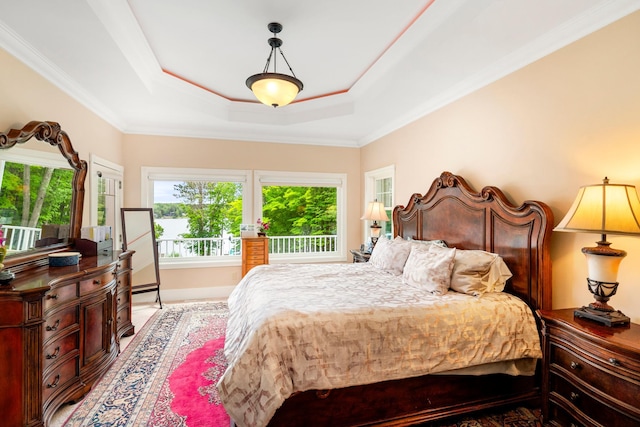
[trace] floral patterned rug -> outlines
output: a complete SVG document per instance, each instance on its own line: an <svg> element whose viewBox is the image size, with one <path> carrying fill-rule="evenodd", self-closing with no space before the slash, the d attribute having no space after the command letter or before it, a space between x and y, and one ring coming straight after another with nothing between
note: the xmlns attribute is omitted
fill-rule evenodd
<svg viewBox="0 0 640 427"><path fill-rule="evenodd" d="M136 335L111 368L82 402L66 422L65 426L120 427L147 426L208 427L229 426L229 418L219 401L215 385L226 367L222 350L228 310L225 303L194 303L168 306L158 311Z"/></svg>
<svg viewBox="0 0 640 427"><path fill-rule="evenodd" d="M226 303L190 303L192 304L166 305L153 316L136 335L111 368L66 421L65 426L120 427L164 426L179 427L211 427L230 426L229 418L220 402L215 385L227 366L223 354L224 336L228 311ZM424 427L542 427L540 410L520 407L503 411L482 413L474 417L466 417L425 424Z"/></svg>

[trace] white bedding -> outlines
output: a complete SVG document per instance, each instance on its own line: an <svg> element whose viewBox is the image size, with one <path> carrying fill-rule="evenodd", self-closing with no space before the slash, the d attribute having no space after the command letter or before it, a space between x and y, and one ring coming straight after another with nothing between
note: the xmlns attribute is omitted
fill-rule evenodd
<svg viewBox="0 0 640 427"><path fill-rule="evenodd" d="M217 387L226 410L239 427L266 425L275 412L292 393L313 389L330 389L462 369L470 369L495 362L542 358L539 337L532 311L519 299L506 293L488 293L479 298L451 291L442 296L434 296L422 289L403 284L401 277L386 273L366 263L348 264L269 265L253 268L237 286L229 298L229 318L226 335L225 352L229 365Z"/></svg>

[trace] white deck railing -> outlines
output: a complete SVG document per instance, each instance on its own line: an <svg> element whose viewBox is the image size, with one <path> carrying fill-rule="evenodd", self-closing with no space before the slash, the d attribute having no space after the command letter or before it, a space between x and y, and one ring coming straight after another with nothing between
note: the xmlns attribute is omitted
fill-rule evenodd
<svg viewBox="0 0 640 427"><path fill-rule="evenodd" d="M41 229L39 228L6 225L2 225L1 227L4 233L5 243L8 253L15 251L23 251L35 247L35 242L41 237Z"/></svg>
<svg viewBox="0 0 640 427"><path fill-rule="evenodd" d="M159 257L201 257L241 255L241 239L237 236L227 238L205 238L157 239L159 253ZM336 251L337 245L337 235L322 235L318 236L269 236L269 254L329 253Z"/></svg>

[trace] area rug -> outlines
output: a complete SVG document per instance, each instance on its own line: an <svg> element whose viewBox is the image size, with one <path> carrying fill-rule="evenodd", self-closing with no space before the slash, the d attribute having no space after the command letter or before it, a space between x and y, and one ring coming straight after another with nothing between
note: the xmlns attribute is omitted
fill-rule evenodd
<svg viewBox="0 0 640 427"><path fill-rule="evenodd" d="M220 402L215 385L227 367L223 354L224 336L228 314L226 303L193 303L188 304L169 305L155 313L139 331L111 368L79 405L66 422L64 426L83 427L225 427L230 425L229 418ZM540 410L521 407L503 411L424 424L430 427L537 427L542 426Z"/></svg>
<svg viewBox="0 0 640 427"><path fill-rule="evenodd" d="M228 311L226 303L193 303L177 305L167 305L156 313L136 335L111 368L66 421L65 426L120 427L147 426L196 427L216 427L229 425L229 418L219 400L215 385L227 366L222 351Z"/></svg>

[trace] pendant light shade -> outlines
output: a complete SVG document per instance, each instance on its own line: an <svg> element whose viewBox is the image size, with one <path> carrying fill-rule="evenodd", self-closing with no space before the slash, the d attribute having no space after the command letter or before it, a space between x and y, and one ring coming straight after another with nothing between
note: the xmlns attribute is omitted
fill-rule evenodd
<svg viewBox="0 0 640 427"><path fill-rule="evenodd" d="M293 101L297 95L303 88L303 84L300 80L296 78L280 47L283 41L275 36L282 30L282 25L278 23L271 23L268 26L269 31L275 35L267 41L271 47L271 51L263 71L264 72L250 76L246 81L246 84L260 102L268 106L279 107L287 105ZM277 58L276 49L277 49L287 65L292 75L288 75L276 72ZM273 61L273 72L269 72L269 66Z"/></svg>

